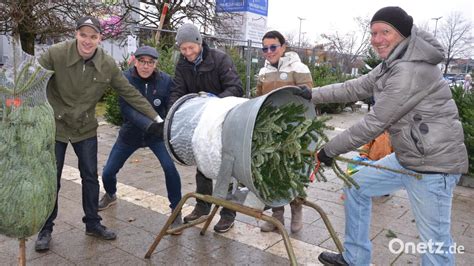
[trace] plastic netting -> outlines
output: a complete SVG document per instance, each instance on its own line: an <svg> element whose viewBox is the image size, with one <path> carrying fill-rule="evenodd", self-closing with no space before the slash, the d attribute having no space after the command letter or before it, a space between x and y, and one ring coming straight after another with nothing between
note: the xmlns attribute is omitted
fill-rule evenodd
<svg viewBox="0 0 474 266"><path fill-rule="evenodd" d="M39 231L54 208L56 196L56 169L54 148L55 144L55 125L53 109L47 101L46 92L47 83L53 72L42 68L35 57L22 52L18 45L14 45L14 55L0 71L0 218L0 233L14 238L25 238L34 234Z"/></svg>

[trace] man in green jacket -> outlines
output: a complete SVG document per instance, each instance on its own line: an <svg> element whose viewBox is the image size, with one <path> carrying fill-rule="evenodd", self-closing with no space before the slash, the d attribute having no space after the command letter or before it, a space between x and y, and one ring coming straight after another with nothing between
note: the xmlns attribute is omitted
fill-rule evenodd
<svg viewBox="0 0 474 266"><path fill-rule="evenodd" d="M101 41L101 29L99 21L93 17L88 16L77 20L75 39L54 45L41 55L39 61L42 66L55 72L48 84L47 97L54 110L56 126L56 140L55 149L57 168L57 193L59 193L61 173L63 168L66 149L70 141L78 158L78 166L82 180L82 202L85 215L82 220L86 225L86 234L106 240L112 240L116 238L115 232L100 224L101 218L98 214L98 205L99 189L97 165L97 130L98 124L95 115L95 106L108 87L115 89L121 97L137 110L158 122L162 122L162 120L149 103L125 78L112 57L106 54L102 48L98 47ZM39 234L35 244L35 251L48 251L55 219L58 211L57 198L55 207Z"/></svg>

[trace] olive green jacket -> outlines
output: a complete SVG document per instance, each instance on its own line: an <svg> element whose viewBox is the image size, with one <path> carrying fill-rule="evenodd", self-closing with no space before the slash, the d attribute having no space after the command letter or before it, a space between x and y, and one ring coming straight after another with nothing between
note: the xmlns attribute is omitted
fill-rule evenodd
<svg viewBox="0 0 474 266"><path fill-rule="evenodd" d="M149 103L126 79L112 57L106 54L102 48L97 48L96 54L86 63L79 54L76 47L76 40L70 40L53 45L44 53L40 56L39 63L44 67L55 72L48 83L47 94L48 99L54 110L56 125L56 140L63 142L78 142L91 137L96 136L98 124L95 115L95 107L107 88L111 87L133 107L153 120L158 115Z"/></svg>

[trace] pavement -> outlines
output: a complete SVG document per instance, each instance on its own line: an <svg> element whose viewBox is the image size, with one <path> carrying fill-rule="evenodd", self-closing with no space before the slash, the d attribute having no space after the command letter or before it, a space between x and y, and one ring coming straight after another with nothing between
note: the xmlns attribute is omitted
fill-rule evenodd
<svg viewBox="0 0 474 266"><path fill-rule="evenodd" d="M282 238L278 233L260 233L259 226L262 222L243 214L238 214L234 228L223 234L216 233L211 229L218 220L217 214L205 235L200 235L200 227L187 228L180 236L164 236L149 260L143 258L170 214L163 172L158 161L149 149L141 149L132 155L118 175L118 204L100 213L103 224L117 231L118 237L115 241L100 240L85 235L85 227L81 220L83 213L81 201L81 181L77 167L77 159L70 145L67 152L59 197L59 212L49 252L39 253L34 251L35 236L30 237L26 244L26 256L28 265L288 265L289 261ZM420 255L415 252L390 252L399 250L399 246L389 245L392 236L404 243L418 243L419 239L406 192L400 191L390 196L374 199L371 230L373 249L372 264L377 265L397 265L420 264ZM289 231L290 217L289 205L285 207L285 222L299 265L319 265L317 257L322 250L336 251L336 247L318 213L311 209L304 207L304 227L299 233L293 234ZM465 248L456 255L456 265L470 265L474 259L474 189L457 185L454 193L452 213L452 234L457 247ZM311 183L308 189L308 200L317 204L325 210L341 241L344 234L344 209L342 196L342 182L328 172L328 182ZM118 128L102 122L98 130L99 148L99 175L117 136ZM14 265L18 264L19 240L0 235L0 265ZM336 130L328 133L330 137L349 127L366 113L366 108L354 111L347 110L340 114L333 115L329 122ZM182 194L195 191L195 167L177 165L182 181ZM184 216L191 211L194 200L190 199L183 208ZM352 157L352 152L345 157Z"/></svg>

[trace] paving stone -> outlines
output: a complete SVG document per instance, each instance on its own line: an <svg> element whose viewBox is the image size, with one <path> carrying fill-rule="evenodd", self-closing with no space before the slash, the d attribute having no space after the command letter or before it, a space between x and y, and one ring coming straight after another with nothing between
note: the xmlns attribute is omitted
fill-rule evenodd
<svg viewBox="0 0 474 266"><path fill-rule="evenodd" d="M53 265L62 266L69 266L76 265L76 264L70 261L69 261L62 257L52 252L49 252L43 256L40 257L32 260L28 262L28 264L33 265L42 265L55 266Z"/></svg>
<svg viewBox="0 0 474 266"><path fill-rule="evenodd" d="M83 230L75 229L73 230L56 235L54 235L50 244L50 250L56 254L60 254L60 256L64 258L73 263L77 263L88 258L99 255L114 248L111 244L114 241L101 240L94 237L85 235L85 231Z"/></svg>

